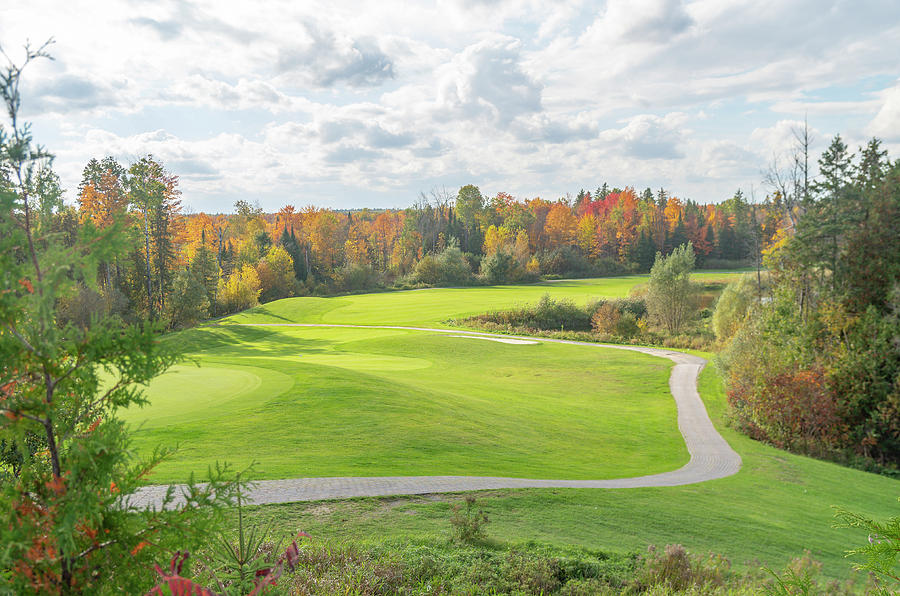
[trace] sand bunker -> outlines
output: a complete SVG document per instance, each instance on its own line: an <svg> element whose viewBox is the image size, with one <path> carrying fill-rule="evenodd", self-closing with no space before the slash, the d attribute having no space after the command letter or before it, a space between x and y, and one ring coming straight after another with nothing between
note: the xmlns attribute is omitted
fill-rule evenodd
<svg viewBox="0 0 900 596"><path fill-rule="evenodd" d="M491 337L471 335L452 335L448 337L462 338L466 338L486 340L509 344L522 345L537 344L537 341Z"/></svg>

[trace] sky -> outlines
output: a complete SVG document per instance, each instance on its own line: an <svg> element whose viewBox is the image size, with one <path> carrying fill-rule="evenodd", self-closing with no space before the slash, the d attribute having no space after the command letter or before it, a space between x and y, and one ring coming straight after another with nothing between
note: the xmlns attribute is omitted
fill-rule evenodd
<svg viewBox="0 0 900 596"><path fill-rule="evenodd" d="M55 168L73 201L87 160L112 155L127 165L150 152L180 179L183 203L192 211L230 212L236 200L258 201L269 212L287 204L341 208L410 206L424 193L455 192L462 184L477 184L486 197L502 191L517 197L553 199L602 185L664 188L676 196L704 203L724 201L739 188L760 200L766 193L763 170L790 154L794 132L807 120L816 158L838 132L854 150L875 135L900 158L900 10L897 0L694 0L564 0L326 1L278 2L31 0L4 7L0 23L0 46L16 62L27 39L36 44L53 37L52 59L33 62L22 74L22 117L32 123L34 137L56 155Z"/></svg>

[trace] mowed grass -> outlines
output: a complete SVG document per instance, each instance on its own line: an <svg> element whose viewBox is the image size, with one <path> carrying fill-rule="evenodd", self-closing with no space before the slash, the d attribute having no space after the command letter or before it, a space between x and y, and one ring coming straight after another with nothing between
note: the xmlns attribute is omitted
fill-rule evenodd
<svg viewBox="0 0 900 596"><path fill-rule="evenodd" d="M709 366L701 373L699 390L718 429L743 458L742 471L729 478L680 487L609 490L575 489L534 489L478 492L479 502L491 518L486 534L507 544L533 541L560 545L578 545L609 551L644 551L648 545L682 544L697 555L712 552L726 555L736 566L757 568L765 564L777 570L807 550L822 563L825 576L843 579L851 574L852 561L844 557L845 551L865 543L867 536L861 531L834 527L833 504L881 519L900 514L900 481L780 451L754 441L725 426L726 403L719 375ZM410 543L444 542L450 538L451 505L462 501L462 495L432 495L421 497L374 498L252 507L249 518L256 523L272 520L286 533L304 529L318 540Z"/></svg>
<svg viewBox="0 0 900 596"><path fill-rule="evenodd" d="M666 385L668 362L648 356L590 347L554 345L508 345L421 332L370 329L253 327L222 324L171 336L194 354L202 368L180 367L151 386L151 408L127 413L133 423L149 418L136 437L141 450L180 441L185 449L150 481L182 481L190 470L202 472L209 461L259 462L259 477L404 474L492 474L555 478L598 478L650 473L678 467L688 459L674 422L675 410ZM695 552L720 552L739 565L779 567L808 548L830 577L846 577L851 571L843 552L867 539L858 532L833 528L832 504L881 518L899 514L900 481L794 455L757 443L727 428L725 396L717 373L710 365L700 375L700 392L717 427L743 458L742 471L729 478L682 487L617 490L537 489L481 493L482 503L492 519L487 534L507 542L534 541L620 551L644 550L647 544L682 543ZM582 303L592 297L621 296L646 276L513 287L450 289L278 301L222 321L437 326L446 319L534 301L546 292ZM458 494L293 504L252 508L254 520L273 519L285 533L303 529L323 540L427 542L449 538L450 505L462 499ZM694 279L727 279L723 274L705 274Z"/></svg>
<svg viewBox="0 0 900 596"><path fill-rule="evenodd" d="M446 320L459 319L489 311L538 301L542 295L549 293L553 298L568 298L581 305L593 298L613 298L627 296L632 287L647 282L646 274L607 278L552 281L529 285L522 285L427 289L321 298L315 297L292 298L271 302L224 319L222 323L308 323L447 327ZM691 275L696 282L729 281L738 277L741 273L725 272L702 272Z"/></svg>
<svg viewBox="0 0 900 596"><path fill-rule="evenodd" d="M255 477L264 479L304 476L459 474L582 479L641 475L676 469L689 458L677 427L676 410L667 385L669 361L621 351L548 344L512 345L428 333L391 330L248 327L233 323L310 323L447 327L446 320L537 300L545 293L583 303L592 298L625 296L637 284L646 282L647 275L600 279L567 280L524 286L449 288L320 298L295 298L264 304L211 325L169 336L197 366L181 365L153 381L148 392L150 406L125 412L125 419L138 429L133 436L139 452L148 452L158 445L180 445L180 451L148 480L155 483L183 481L191 471L202 476L210 465L225 460L240 468L256 461ZM699 280L728 280L736 274L708 271L694 276Z"/></svg>
<svg viewBox="0 0 900 596"><path fill-rule="evenodd" d="M254 477L264 479L309 476L464 475L588 479L640 475L676 469L690 458L677 427L677 411L668 389L669 362L660 358L610 349L553 344L514 345L422 331L337 328L248 327L232 325L188 331L175 339L191 346L197 365L182 364L153 381L148 389L149 407L125 411L124 418L138 430L132 434L138 451L147 453L157 445L180 444L180 451L148 480L153 483L184 481L190 471L202 476L215 461L227 461L240 469L256 461Z"/></svg>

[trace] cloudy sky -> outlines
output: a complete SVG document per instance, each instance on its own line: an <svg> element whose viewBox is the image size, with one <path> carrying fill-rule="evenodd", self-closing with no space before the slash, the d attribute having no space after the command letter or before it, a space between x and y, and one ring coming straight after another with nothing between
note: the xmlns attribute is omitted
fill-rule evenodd
<svg viewBox="0 0 900 596"><path fill-rule="evenodd" d="M338 207L401 207L411 204L421 192L475 183L489 196L503 190L519 197L554 198L601 185L665 188L682 197L710 203L725 199L738 188L763 194L761 170L790 145L791 131L807 117L818 154L836 132L855 147L874 135L885 140L894 157L900 156L900 13L896 0L693 0L610 0L604 1L445 0L434 3L382 0L367 2L220 2L31 0L4 7L0 27L0 45L15 59L27 37L36 43L52 36L54 59L29 66L23 84L23 115L32 122L36 138L57 154L56 167L72 199L86 160L111 154L126 163L150 152L181 178L184 203L197 211L229 211L237 198L256 200L271 211L286 203Z"/></svg>

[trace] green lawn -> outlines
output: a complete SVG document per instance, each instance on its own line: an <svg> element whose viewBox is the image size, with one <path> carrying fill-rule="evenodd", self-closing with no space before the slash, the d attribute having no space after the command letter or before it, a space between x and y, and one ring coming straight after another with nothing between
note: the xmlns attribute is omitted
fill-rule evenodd
<svg viewBox="0 0 900 596"><path fill-rule="evenodd" d="M607 278L551 281L531 285L452 288L440 288L322 298L306 297L275 301L224 319L222 323L310 323L419 326L446 327L442 322L452 318L462 318L518 304L537 302L543 294L548 293L555 298L570 298L580 305L592 298L610 298L626 296L635 285L646 283L648 275L638 275ZM729 281L741 274L730 272L702 272L691 275L694 281Z"/></svg>
<svg viewBox="0 0 900 596"><path fill-rule="evenodd" d="M124 418L138 429L133 436L138 451L148 452L158 445L180 444L180 451L148 480L159 483L185 480L187 472L202 474L216 461L226 460L240 467L256 462L256 478L304 476L454 474L583 479L640 475L676 469L689 458L676 425L676 409L667 388L668 361L629 352L553 344L511 345L418 331L237 326L231 323L305 322L370 325L445 326L443 320L537 300L546 292L582 303L592 298L624 296L647 276L549 282L537 285L435 289L326 298L294 298L269 303L209 325L170 336L198 366L180 365L152 382L148 392L150 406L125 412ZM728 279L733 273L698 273L700 280Z"/></svg>
<svg viewBox="0 0 900 596"><path fill-rule="evenodd" d="M689 458L676 424L676 408L668 390L669 361L625 351L554 344L513 345L422 331L336 328L270 328L226 326L189 332L198 367L184 364L155 379L148 390L149 407L126 411L125 419L139 428L133 435L136 447L146 453L157 445L181 444L181 451L150 478L153 483L183 481L190 470L201 474L218 459L242 467L257 461L255 477L418 475L494 475L547 478L609 478L667 471L685 464Z"/></svg>
<svg viewBox="0 0 900 596"><path fill-rule="evenodd" d="M139 450L180 441L184 448L174 461L162 466L152 482L177 481L219 459L241 466L255 459L260 479L293 476L459 474L560 478L603 478L651 473L678 468L688 457L675 424L675 408L667 389L668 362L648 356L598 348L552 344L511 345L424 332L379 329L243 327L228 322L301 322L343 324L442 326L440 321L537 300L545 292L583 302L592 297L622 296L645 276L519 286L432 290L279 301L170 338L189 350L201 367L182 365L152 383L149 408L126 412L131 423L145 422L135 436ZM851 569L842 552L866 539L857 532L832 528L832 504L884 518L899 513L900 481L789 454L750 440L724 426L725 398L715 370L707 366L700 378L701 394L718 428L743 458L743 469L733 477L684 487L617 490L548 489L487 492L482 498L492 520L487 533L508 542L537 541L619 551L642 550L649 544L682 543L695 552L721 552L740 565L760 561L778 567L809 548L830 576L845 577ZM282 530L304 529L324 539L421 542L446 539L450 504L458 495L267 506L251 512L255 518L275 518ZM695 275L695 279L723 279L724 274Z"/></svg>
<svg viewBox="0 0 900 596"><path fill-rule="evenodd" d="M852 563L843 557L845 550L864 543L866 536L858 531L833 528L832 504L881 518L900 514L900 481L790 454L758 443L725 427L722 417L726 406L718 374L708 366L701 375L700 392L719 430L743 458L743 469L733 477L683 487L610 490L572 489L536 489L481 492L479 504L489 513L488 535L509 543L535 541L560 545L579 545L609 551L643 551L649 543L661 545L679 543L698 554L713 552L724 554L738 567L758 567L763 564L779 568L808 549L823 565L823 573L830 577L848 577ZM450 537L450 505L461 500L460 495L438 495L423 497L375 498L265 506L250 509L253 521L274 520L286 533L302 529L320 540L411 543L443 541Z"/></svg>

